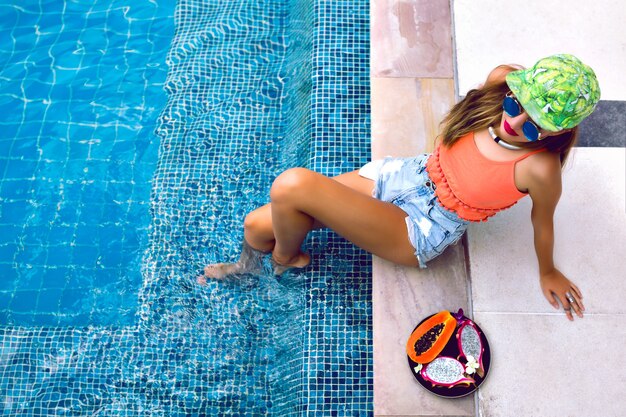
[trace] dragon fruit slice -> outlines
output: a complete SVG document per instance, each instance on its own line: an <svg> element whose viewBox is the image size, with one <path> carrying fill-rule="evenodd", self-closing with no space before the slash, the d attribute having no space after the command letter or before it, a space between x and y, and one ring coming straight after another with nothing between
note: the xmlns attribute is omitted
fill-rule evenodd
<svg viewBox="0 0 626 417"><path fill-rule="evenodd" d="M484 368L482 360L483 356L484 348L481 341L480 334L474 323L466 319L461 325L458 330L456 335L458 343L458 348L461 355L467 359L469 355L476 359L479 366L477 373L481 378L484 377Z"/></svg>
<svg viewBox="0 0 626 417"><path fill-rule="evenodd" d="M423 368L420 373L423 379L432 383L432 384L447 387L453 387L460 384L468 384L475 383L475 380L464 375L465 369L462 363L455 359L456 358L442 356L435 359Z"/></svg>

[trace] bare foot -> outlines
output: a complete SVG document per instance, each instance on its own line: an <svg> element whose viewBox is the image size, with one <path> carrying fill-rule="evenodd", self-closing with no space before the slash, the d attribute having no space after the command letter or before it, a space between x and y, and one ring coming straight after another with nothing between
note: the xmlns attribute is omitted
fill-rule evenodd
<svg viewBox="0 0 626 417"><path fill-rule="evenodd" d="M287 259L278 259L273 254L272 259L272 263L274 267L274 274L279 276L283 274L288 270L294 268L303 268L309 265L311 261L310 256L305 253L301 252L293 258Z"/></svg>
<svg viewBox="0 0 626 417"><path fill-rule="evenodd" d="M205 285L207 281L207 278L212 279L221 279L229 275L245 272L242 267L238 262L236 263L221 263L209 265L204 268L204 275L198 277L198 283Z"/></svg>
<svg viewBox="0 0 626 417"><path fill-rule="evenodd" d="M208 265L204 269L204 275L198 276L196 281L201 285L206 285L208 279L220 279L234 275L248 273L259 273L262 269L262 258L267 254L251 247L244 241L240 258L236 263L220 263Z"/></svg>

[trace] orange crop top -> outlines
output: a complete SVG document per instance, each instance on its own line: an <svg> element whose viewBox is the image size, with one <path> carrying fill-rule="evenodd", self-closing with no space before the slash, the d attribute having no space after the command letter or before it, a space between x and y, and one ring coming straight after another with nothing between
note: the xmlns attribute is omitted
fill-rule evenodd
<svg viewBox="0 0 626 417"><path fill-rule="evenodd" d="M461 138L450 147L439 146L428 160L426 168L432 181L436 186L435 192L441 204L447 209L455 212L462 218L469 221L484 221L498 212L510 207L527 194L519 191L515 185L514 176L515 163L545 149L540 149L527 153L512 161L493 161L481 154L474 140L474 133L469 133Z"/></svg>

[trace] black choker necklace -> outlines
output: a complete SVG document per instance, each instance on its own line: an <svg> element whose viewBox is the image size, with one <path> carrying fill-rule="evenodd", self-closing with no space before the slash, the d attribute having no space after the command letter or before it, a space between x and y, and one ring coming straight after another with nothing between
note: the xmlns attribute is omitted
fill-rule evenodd
<svg viewBox="0 0 626 417"><path fill-rule="evenodd" d="M519 150L524 148L517 146L508 143L503 140L498 136L496 134L494 130L490 125L488 129L490 135L494 141L494 142L503 147L510 150Z"/></svg>

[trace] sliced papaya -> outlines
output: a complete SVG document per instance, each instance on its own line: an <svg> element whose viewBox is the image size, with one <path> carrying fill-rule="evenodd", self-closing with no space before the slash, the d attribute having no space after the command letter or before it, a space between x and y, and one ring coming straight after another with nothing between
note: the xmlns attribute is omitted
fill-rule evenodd
<svg viewBox="0 0 626 417"><path fill-rule="evenodd" d="M445 347L453 333L456 327L456 319L451 315L449 311L445 310L430 317L416 328L411 335L406 346L406 350L409 357L415 362L425 364L434 360Z"/></svg>

